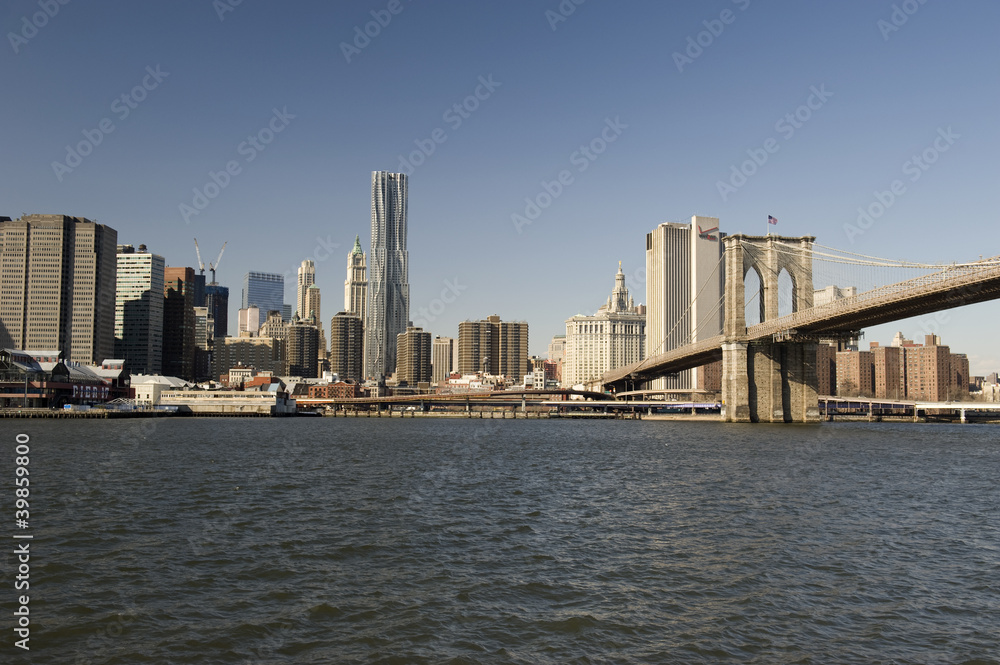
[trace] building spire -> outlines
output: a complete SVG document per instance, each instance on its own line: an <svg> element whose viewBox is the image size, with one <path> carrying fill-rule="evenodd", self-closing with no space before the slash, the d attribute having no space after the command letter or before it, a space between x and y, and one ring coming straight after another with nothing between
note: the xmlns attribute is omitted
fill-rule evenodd
<svg viewBox="0 0 1000 665"><path fill-rule="evenodd" d="M361 248L359 235L356 235L356 238L354 246L352 250L352 255L357 254L363 254L362 248Z"/></svg>
<svg viewBox="0 0 1000 665"><path fill-rule="evenodd" d="M625 282L625 276L622 270L621 261L619 261L619 270L615 277L615 285L609 303L609 307L610 311L615 312L628 311L629 294Z"/></svg>

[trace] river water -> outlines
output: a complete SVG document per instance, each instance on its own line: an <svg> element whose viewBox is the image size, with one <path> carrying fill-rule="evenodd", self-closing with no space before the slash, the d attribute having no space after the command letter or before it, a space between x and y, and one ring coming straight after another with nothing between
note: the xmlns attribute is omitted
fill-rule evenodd
<svg viewBox="0 0 1000 665"><path fill-rule="evenodd" d="M813 426L665 422L298 418L86 421L1 421L8 478L14 478L14 434L30 435L31 504L30 653L13 647L16 558L4 547L2 663L998 663L1000 646L1000 429L991 426L842 423ZM7 543L15 530L12 515L4 518Z"/></svg>

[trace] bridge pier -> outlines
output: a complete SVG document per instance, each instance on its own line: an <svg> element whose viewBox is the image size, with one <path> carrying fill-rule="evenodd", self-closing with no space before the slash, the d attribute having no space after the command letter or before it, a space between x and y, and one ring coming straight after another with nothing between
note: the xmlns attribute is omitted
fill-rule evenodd
<svg viewBox="0 0 1000 665"><path fill-rule="evenodd" d="M723 345L723 378L722 382L723 398L723 412L722 417L724 422L752 422L750 404L748 368L748 344L741 342L728 342Z"/></svg>
<svg viewBox="0 0 1000 665"><path fill-rule="evenodd" d="M808 423L820 421L816 371L816 342L759 342L747 343L733 342L723 346L723 398L725 405L724 422L787 422Z"/></svg>
<svg viewBox="0 0 1000 665"><path fill-rule="evenodd" d="M816 371L816 342L731 342L723 345L723 399L725 408L723 418L727 422L791 422L808 423L820 421Z"/></svg>

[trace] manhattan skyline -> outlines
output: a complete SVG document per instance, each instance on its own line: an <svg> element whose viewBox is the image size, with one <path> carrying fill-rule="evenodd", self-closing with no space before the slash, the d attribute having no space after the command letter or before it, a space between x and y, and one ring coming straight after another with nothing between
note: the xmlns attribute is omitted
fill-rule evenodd
<svg viewBox="0 0 1000 665"><path fill-rule="evenodd" d="M780 235L814 235L823 244L872 255L932 262L964 261L1000 253L1000 230L996 229L995 156L1000 148L992 34L1000 9L992 3L846 2L831 6L731 1L704 3L456 3L365 2L343 8L307 1L288 7L273 2L141 7L118 1L66 4L32 32L22 21L40 11L37 1L13 0L0 14L4 34L0 70L19 103L7 105L0 135L13 158L0 165L0 214L62 214L84 216L117 229L119 244L146 245L171 266L197 266L192 238L211 248L229 242L217 279L235 294L251 269L285 275L285 303L293 303L296 270L304 258L316 261L316 283L324 293L338 294L355 236L369 237L371 171L403 172L409 177L410 319L455 284L459 295L423 329L454 338L460 321L496 315L531 323L531 354L543 355L552 335L565 333L565 319L599 309L619 259L636 303L645 303L644 236L662 222L717 216L722 232L760 234L774 214ZM947 311L933 322L954 350L969 353L973 375L997 371L1000 355L987 331L1000 323L995 302ZM908 320L867 330L864 342L891 339L894 330L922 339L921 321ZM240 299L230 296L231 319Z"/></svg>

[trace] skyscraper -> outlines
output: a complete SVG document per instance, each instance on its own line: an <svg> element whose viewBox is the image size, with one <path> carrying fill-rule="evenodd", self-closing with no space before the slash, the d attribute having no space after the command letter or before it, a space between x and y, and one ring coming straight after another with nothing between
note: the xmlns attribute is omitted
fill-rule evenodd
<svg viewBox="0 0 1000 665"><path fill-rule="evenodd" d="M319 332L317 328L296 317L286 329L286 340L285 351L286 355L285 374L289 376L296 376L304 378L316 378L318 374L318 348Z"/></svg>
<svg viewBox="0 0 1000 665"><path fill-rule="evenodd" d="M211 378L212 367L211 356L214 343L213 331L214 325L209 308L204 306L195 306L194 311L195 333L195 347L194 370L195 380L202 381ZM205 277L202 275L195 275L195 292L198 287L198 277Z"/></svg>
<svg viewBox="0 0 1000 665"><path fill-rule="evenodd" d="M163 349L163 373L169 376L174 376L189 380L195 380L195 365L196 347L194 301L194 286L195 270L190 267L167 267L164 272Z"/></svg>
<svg viewBox="0 0 1000 665"><path fill-rule="evenodd" d="M331 320L330 349L329 353L330 371L337 374L340 379L344 381L350 380L359 381L363 379L363 323L356 313L350 312L338 312Z"/></svg>
<svg viewBox="0 0 1000 665"><path fill-rule="evenodd" d="M501 321L498 315L490 315L486 320L459 322L459 362L457 371L463 374L472 374L478 372L494 375L502 375L515 382L519 382L528 371L528 324L524 322L511 322Z"/></svg>
<svg viewBox="0 0 1000 665"><path fill-rule="evenodd" d="M315 264L313 260L304 259L298 269L296 299L295 310L301 319L309 318L310 312L308 298L308 291L309 287L315 284Z"/></svg>
<svg viewBox="0 0 1000 665"><path fill-rule="evenodd" d="M321 316L321 293L320 288L313 283L306 291L305 297L307 314L302 317L316 327L319 333L318 352L318 357L321 362L327 359L327 343Z"/></svg>
<svg viewBox="0 0 1000 665"><path fill-rule="evenodd" d="M319 287L314 284L307 288L304 298L305 304L305 313L300 315L301 318L306 319L312 318L316 320L312 323L318 328L322 329L321 318L321 291Z"/></svg>
<svg viewBox="0 0 1000 665"><path fill-rule="evenodd" d="M409 318L408 254L407 249L407 178L406 174L377 171L372 173L371 236L371 271L365 327L365 372L367 377L379 378L392 374L396 370L397 336L406 331Z"/></svg>
<svg viewBox="0 0 1000 665"><path fill-rule="evenodd" d="M432 382L436 384L442 381L446 381L453 370L453 359L455 355L456 341L454 338L444 337L437 337L433 339L432 348Z"/></svg>
<svg viewBox="0 0 1000 665"><path fill-rule="evenodd" d="M645 354L653 357L682 345L722 333L723 308L720 304L723 295L725 274L722 258L723 248L718 218L693 216L690 224L663 222L646 236L646 294L647 300ZM704 368L695 368L649 382L652 390L705 388Z"/></svg>
<svg viewBox="0 0 1000 665"><path fill-rule="evenodd" d="M459 323L458 354L458 362L457 371L462 374L474 374L480 372L487 374L498 374L499 342L499 328L500 316L492 315L485 320L475 321L464 321Z"/></svg>
<svg viewBox="0 0 1000 665"><path fill-rule="evenodd" d="M194 307L206 307L206 277L202 271L200 274L195 274L193 284L193 291Z"/></svg>
<svg viewBox="0 0 1000 665"><path fill-rule="evenodd" d="M428 382L432 379L432 340L431 333L423 331L421 327L408 327L406 331L397 336L397 365L396 378L399 383L413 386L419 383Z"/></svg>
<svg viewBox="0 0 1000 665"><path fill-rule="evenodd" d="M344 311L356 314L364 323L366 315L367 294L368 286L365 255L360 245L360 240L357 235L355 244L348 256L347 269L347 277L345 284Z"/></svg>
<svg viewBox="0 0 1000 665"><path fill-rule="evenodd" d="M125 360L132 374L160 374L162 369L164 294L164 278L165 262L164 257L148 252L145 245L140 245L137 251L132 245L118 245L117 250L117 273L115 323L115 357Z"/></svg>
<svg viewBox="0 0 1000 665"><path fill-rule="evenodd" d="M15 221L6 216L0 218L0 348L63 351L67 360L88 364L98 364L113 357L116 297L117 231L84 218L61 215L27 215Z"/></svg>
<svg viewBox="0 0 1000 665"><path fill-rule="evenodd" d="M284 275L252 271L244 276L241 308L245 309L253 305L257 306L260 318L255 328L259 328L264 321L268 311L275 310L282 311L284 317Z"/></svg>
<svg viewBox="0 0 1000 665"><path fill-rule="evenodd" d="M216 283L211 283L206 286L206 306L210 311L211 316L214 318L214 338L225 338L228 334L228 309L229 287L220 286Z"/></svg>

